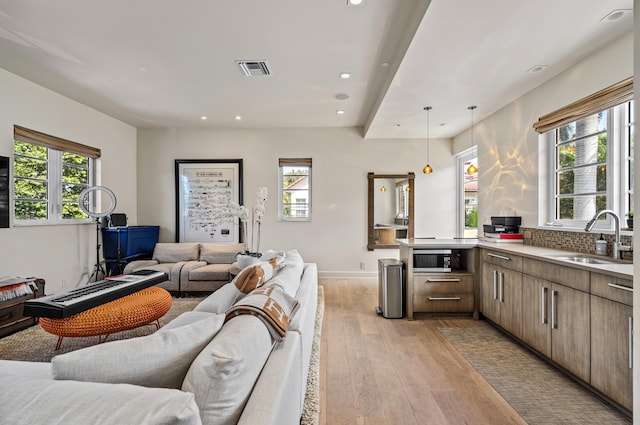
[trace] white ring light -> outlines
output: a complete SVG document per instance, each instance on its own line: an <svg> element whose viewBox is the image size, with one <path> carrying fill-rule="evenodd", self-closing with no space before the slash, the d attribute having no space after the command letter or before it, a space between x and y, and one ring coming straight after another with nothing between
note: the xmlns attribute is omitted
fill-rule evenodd
<svg viewBox="0 0 640 425"><path fill-rule="evenodd" d="M114 211L117 202L114 194L111 190L106 187L102 186L94 186L86 188L80 193L79 198L79 208L86 214L91 217L98 218L106 216L110 214ZM106 210L102 211L93 211L89 209L90 201L89 197L90 193L95 191L103 191L109 196L110 200L110 205Z"/></svg>

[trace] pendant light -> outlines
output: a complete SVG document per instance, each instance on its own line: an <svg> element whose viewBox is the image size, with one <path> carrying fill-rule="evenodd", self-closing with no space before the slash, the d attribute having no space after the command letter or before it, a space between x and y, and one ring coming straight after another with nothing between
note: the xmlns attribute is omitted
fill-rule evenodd
<svg viewBox="0 0 640 425"><path fill-rule="evenodd" d="M469 147L473 148L473 134L474 130L473 111L478 107L476 106L469 106L468 108L471 112L471 146ZM473 174L477 173L478 170L476 166L472 163L471 164L466 170L468 174Z"/></svg>
<svg viewBox="0 0 640 425"><path fill-rule="evenodd" d="M387 190L386 186L383 184L380 188L380 190L379 188L380 192L386 192Z"/></svg>
<svg viewBox="0 0 640 425"><path fill-rule="evenodd" d="M426 112L426 138L427 160L427 164L423 169L423 173L426 174L431 174L433 171L433 169L429 163L429 112L432 108L431 106L427 106L423 108Z"/></svg>

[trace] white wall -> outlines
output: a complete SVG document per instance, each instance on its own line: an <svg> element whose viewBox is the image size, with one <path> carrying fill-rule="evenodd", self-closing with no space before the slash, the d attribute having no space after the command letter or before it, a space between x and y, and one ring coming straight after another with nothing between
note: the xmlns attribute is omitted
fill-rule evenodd
<svg viewBox="0 0 640 425"><path fill-rule="evenodd" d="M136 129L94 110L8 72L0 69L0 151L0 155L13 158L13 125L17 124L32 129L102 149L100 164L102 175L101 184L113 190L117 198L117 212L125 212L131 217L133 225L137 214L136 167ZM95 264L95 224L83 225L69 225L14 227L0 230L0 275L40 277L46 279L46 294L58 292L62 289L68 289L85 283Z"/></svg>
<svg viewBox="0 0 640 425"><path fill-rule="evenodd" d="M275 129L240 130L236 129L182 129L141 129L138 133L138 220L140 224L161 225L160 239L169 242L175 240L175 204L174 159L243 159L244 193L245 204L253 205L257 187L266 186L269 192L266 215L263 220L261 249L298 249L305 260L318 263L319 271L326 275L371 275L377 271L377 258L398 258L398 250L367 251L367 173L394 174L416 172L415 235L434 235L442 237L453 237L455 230L454 212L455 208L455 163L449 139L430 140L432 165L436 171L428 176L422 175L424 140L363 140L359 129L349 128ZM311 157L313 161L312 176L312 222L277 222L278 159L282 157ZM360 270L360 262L366 262L366 270Z"/></svg>
<svg viewBox="0 0 640 425"><path fill-rule="evenodd" d="M633 74L633 34L627 34L575 66L561 73L549 81L503 108L486 119L476 124L474 132L474 140L478 145L479 192L478 225L489 223L490 215L499 215L503 211L510 211L523 217L523 225L533 227L539 225L538 218L538 135L531 126L539 117L629 77ZM454 147L468 146L469 135L468 131L454 138Z"/></svg>

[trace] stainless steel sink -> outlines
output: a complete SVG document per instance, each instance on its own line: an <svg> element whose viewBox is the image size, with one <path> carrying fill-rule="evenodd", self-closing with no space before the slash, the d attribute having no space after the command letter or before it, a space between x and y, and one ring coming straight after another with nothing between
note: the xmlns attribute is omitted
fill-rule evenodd
<svg viewBox="0 0 640 425"><path fill-rule="evenodd" d="M598 258L587 255L575 254L576 255L568 254L542 254L547 257L552 258L559 260L568 261L581 264L614 264L619 263L619 261L609 260L602 258Z"/></svg>

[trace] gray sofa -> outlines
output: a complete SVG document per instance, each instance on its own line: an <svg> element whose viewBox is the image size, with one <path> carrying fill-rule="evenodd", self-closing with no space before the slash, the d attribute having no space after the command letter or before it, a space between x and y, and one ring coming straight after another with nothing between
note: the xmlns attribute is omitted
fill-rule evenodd
<svg viewBox="0 0 640 425"><path fill-rule="evenodd" d="M267 325L256 316L247 314L230 318L221 313L238 306L238 290L232 282L210 295L192 311L180 315L154 334L143 337L105 343L54 357L51 363L40 363L0 360L0 384L4 389L0 398L0 416L3 424L119 424L298 425L302 414L313 339L317 300L317 269L314 263L304 264L298 253L294 250L288 251L270 279L260 289L269 288L298 305L291 313L291 321L284 337L275 338Z"/></svg>
<svg viewBox="0 0 640 425"><path fill-rule="evenodd" d="M185 293L203 292L210 293L215 291L230 281L239 270L235 255L244 250L244 244L238 243L156 243L151 260L138 260L128 263L124 270L125 274L144 269L166 272L170 279L159 286L178 295Z"/></svg>

